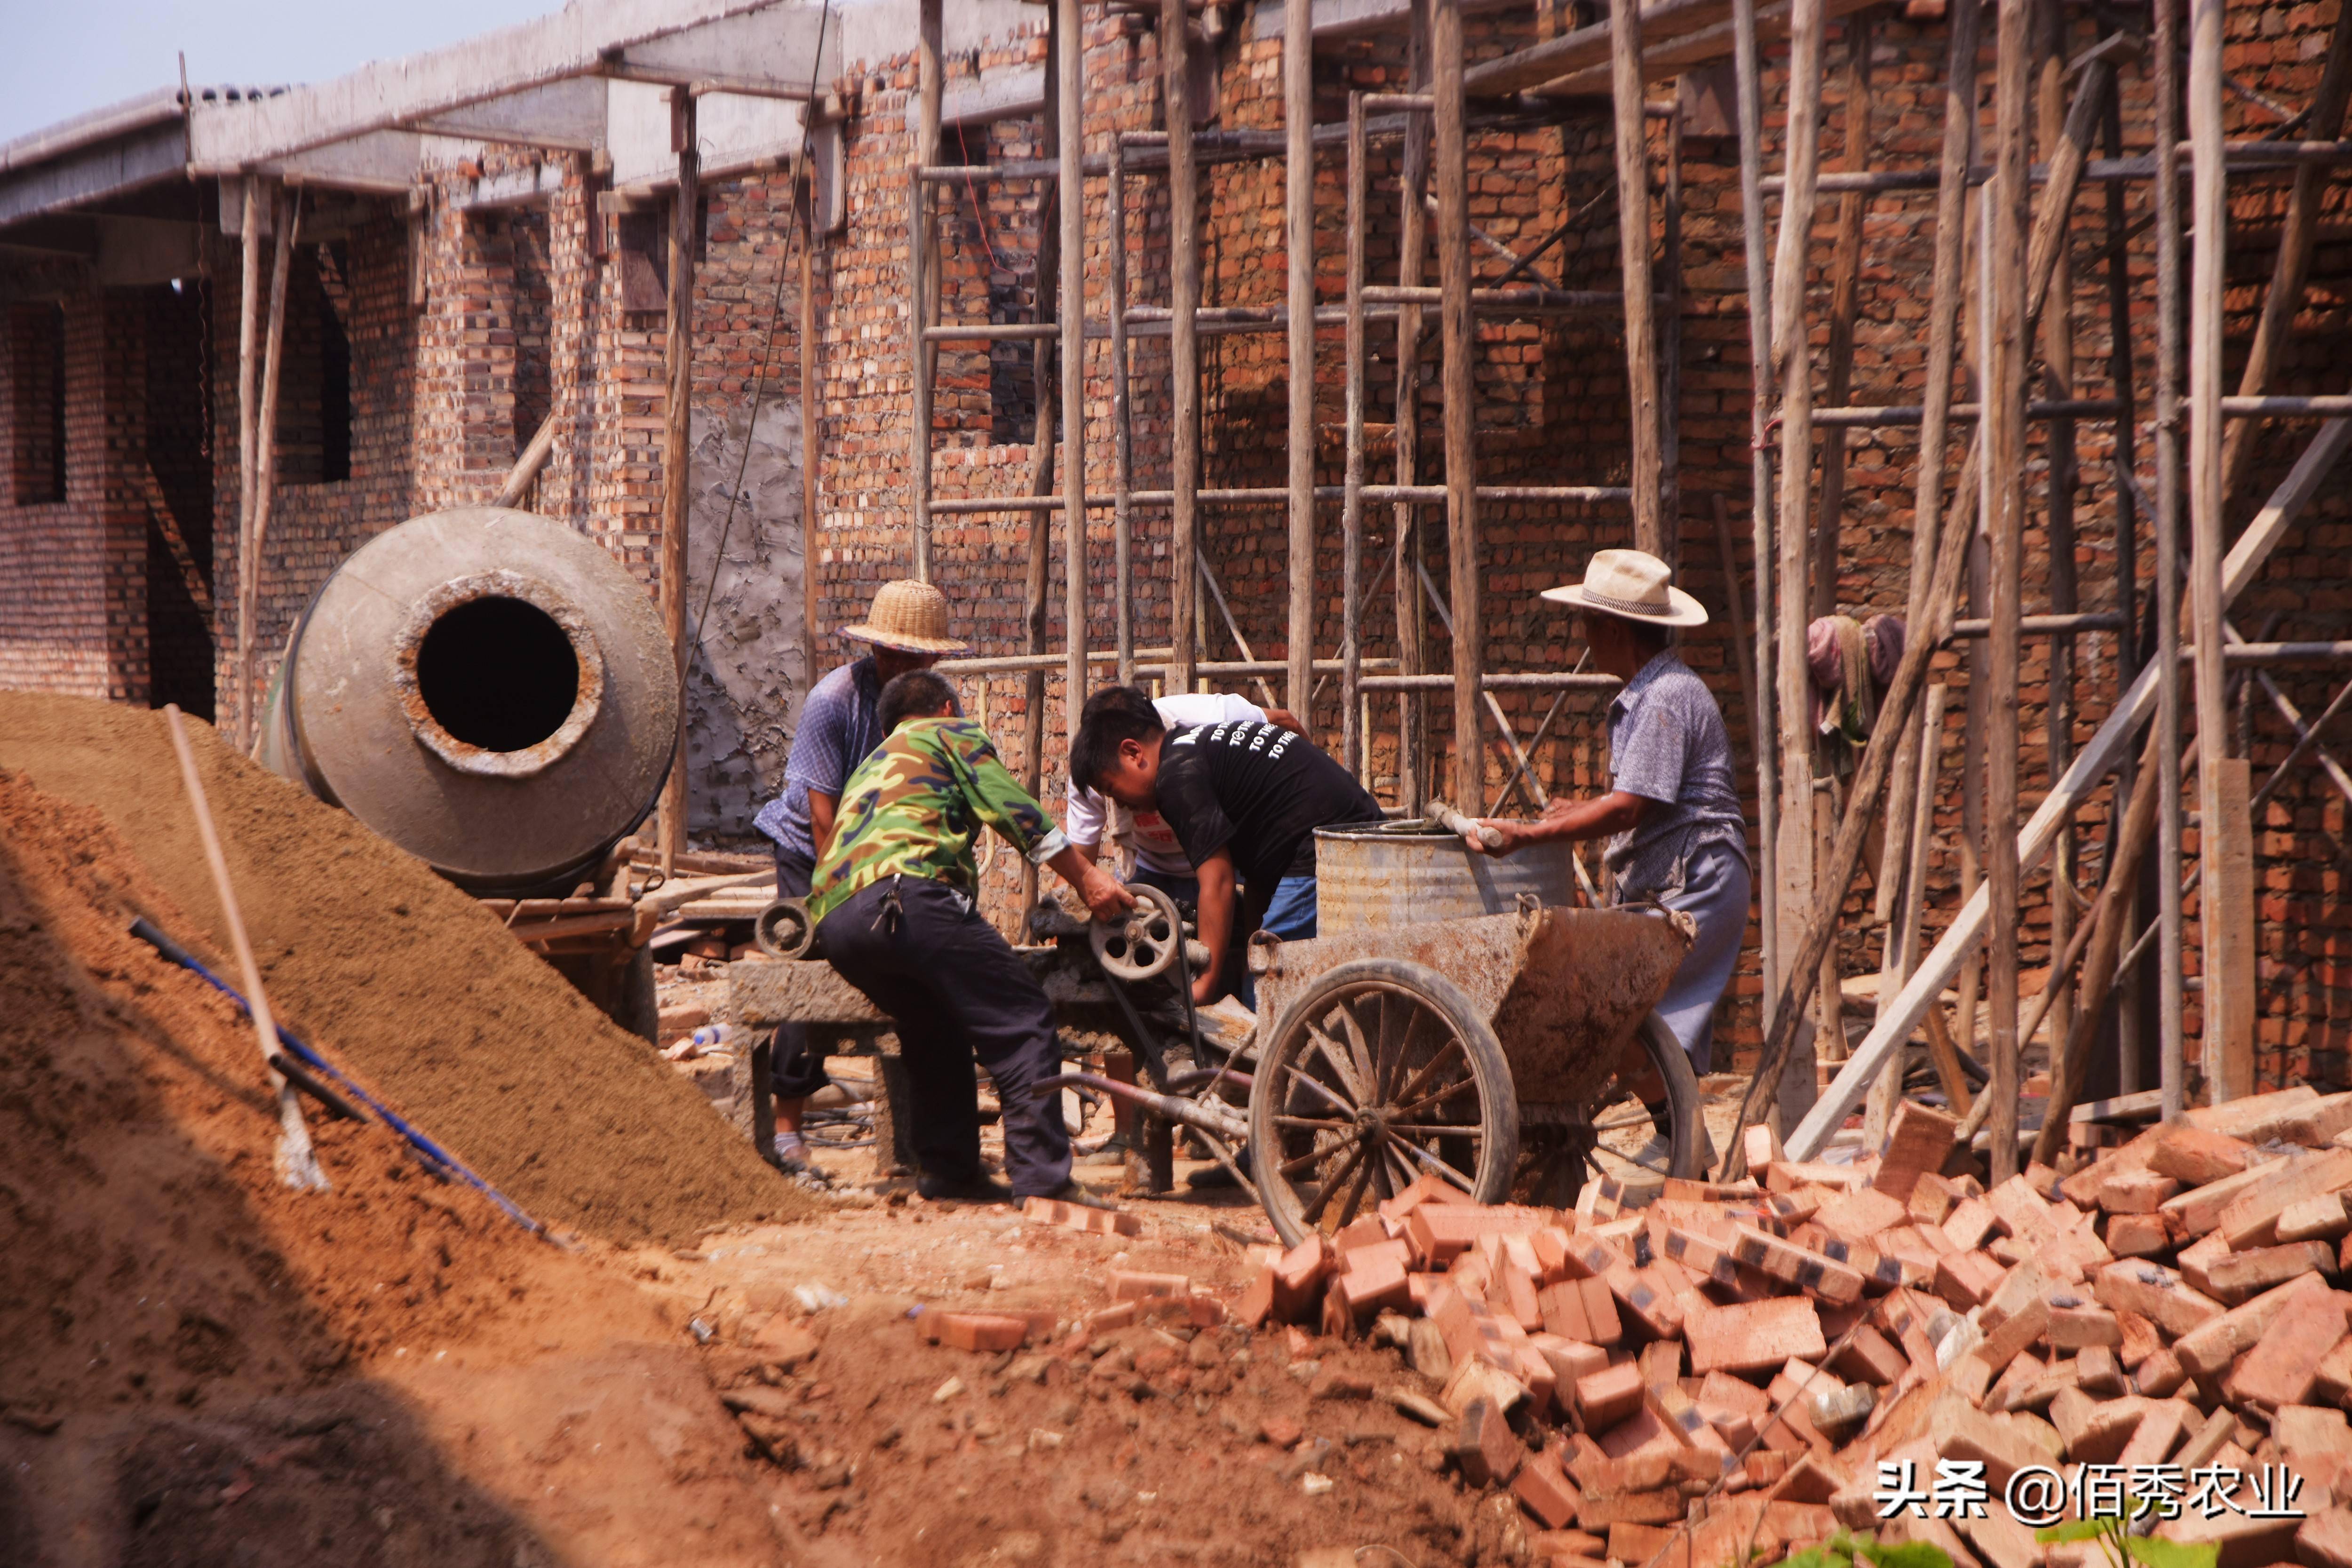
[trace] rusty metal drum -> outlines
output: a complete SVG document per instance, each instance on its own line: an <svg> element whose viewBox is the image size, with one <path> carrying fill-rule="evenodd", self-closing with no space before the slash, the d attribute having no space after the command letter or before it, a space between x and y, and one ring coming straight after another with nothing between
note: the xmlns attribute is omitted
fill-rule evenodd
<svg viewBox="0 0 2352 1568"><path fill-rule="evenodd" d="M1576 885L1570 843L1535 845L1505 858L1473 854L1457 837L1416 820L1371 826L1318 830L1316 836L1318 931L1323 937L1357 931L1394 931L1431 921L1475 918L1514 912L1526 894L1544 907L1571 904Z"/></svg>
<svg viewBox="0 0 2352 1568"><path fill-rule="evenodd" d="M456 884L479 893L519 894L569 887L649 813L676 752L680 707L675 658L651 595L608 552L566 525L525 511L473 507L412 519L353 552L325 582L299 624L264 714L257 759L422 858Z"/></svg>

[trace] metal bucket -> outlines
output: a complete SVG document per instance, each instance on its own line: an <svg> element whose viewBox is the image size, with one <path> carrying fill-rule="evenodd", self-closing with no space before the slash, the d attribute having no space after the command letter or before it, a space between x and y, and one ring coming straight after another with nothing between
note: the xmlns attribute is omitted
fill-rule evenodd
<svg viewBox="0 0 2352 1568"><path fill-rule="evenodd" d="M425 861L456 884L479 893L566 889L646 816L672 762L678 729L678 683L673 653L650 595L608 552L563 524L520 511L474 507L413 519L362 545L330 575L297 627L264 718L257 758Z"/></svg>
<svg viewBox="0 0 2352 1568"><path fill-rule="evenodd" d="M1317 831L1318 931L1322 936L1361 931L1394 930L1421 923L1513 912L1525 893L1545 906L1570 905L1576 887L1570 845L1564 841L1532 846L1507 857L1475 856L1455 836L1419 821Z"/></svg>

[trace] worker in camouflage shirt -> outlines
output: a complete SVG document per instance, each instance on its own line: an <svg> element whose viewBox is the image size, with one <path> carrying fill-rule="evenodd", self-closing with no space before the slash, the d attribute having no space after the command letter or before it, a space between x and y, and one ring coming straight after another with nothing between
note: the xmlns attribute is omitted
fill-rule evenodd
<svg viewBox="0 0 2352 1568"><path fill-rule="evenodd" d="M924 1197L997 1201L1037 1195L1091 1202L1069 1179L1070 1145L1056 1095L1038 1099L1032 1088L1059 1069L1051 1006L1035 975L977 910L973 840L991 826L1034 863L1050 866L1076 889L1098 919L1116 919L1133 905L1133 896L1071 844L1003 765L981 726L958 717L952 688L925 669L898 676L882 689L877 713L887 738L845 784L831 839L814 873L808 904L822 956L895 1021L910 1092L909 1122ZM988 1180L982 1167L973 1058L988 1071L1001 1104L1009 1190Z"/></svg>

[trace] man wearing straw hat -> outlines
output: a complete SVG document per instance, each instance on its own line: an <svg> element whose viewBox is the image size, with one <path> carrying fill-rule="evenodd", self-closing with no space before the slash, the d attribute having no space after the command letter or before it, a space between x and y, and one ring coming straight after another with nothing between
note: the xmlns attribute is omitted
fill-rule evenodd
<svg viewBox="0 0 2352 1568"><path fill-rule="evenodd" d="M1596 551L1581 584L1546 589L1540 597L1575 607L1595 666L1624 682L1607 710L1612 789L1595 799L1555 799L1535 821L1491 821L1503 841L1486 852L1507 854L1532 843L1607 837L1604 854L1619 904L1654 900L1695 918L1697 933L1657 1010L1700 1074L1709 1069L1713 1013L1732 972L1744 934L1751 890L1745 830L1727 731L1711 691L1670 648L1673 629L1706 624L1706 613L1694 597L1669 584L1670 568L1656 557L1632 549Z"/></svg>
<svg viewBox="0 0 2352 1568"><path fill-rule="evenodd" d="M898 675L931 667L945 654L963 651L967 645L948 636L949 605L944 594L929 584L902 579L885 584L876 594L865 621L839 628L839 637L866 645L866 653L820 679L805 699L787 763L784 791L759 812L754 825L774 843L779 898L806 898L814 868L832 837L840 796L849 776L887 738L877 713L882 689ZM823 1176L811 1163L801 1129L807 1098L826 1084L824 1058L810 1053L806 1026L786 1024L776 1028L772 1071L777 1131L773 1149L761 1152L786 1173Z"/></svg>

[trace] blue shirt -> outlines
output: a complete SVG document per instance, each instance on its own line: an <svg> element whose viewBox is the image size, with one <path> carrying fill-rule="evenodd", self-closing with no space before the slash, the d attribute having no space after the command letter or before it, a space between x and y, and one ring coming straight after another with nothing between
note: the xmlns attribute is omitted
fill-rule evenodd
<svg viewBox="0 0 2352 1568"><path fill-rule="evenodd" d="M1656 655L1615 695L1607 712L1612 787L1653 802L1635 829L1611 837L1603 852L1622 900L1675 892L1683 887L1691 856L1702 847L1721 843L1746 859L1746 828L1737 791L1733 755L1721 712L1706 684L1669 650Z"/></svg>
<svg viewBox="0 0 2352 1568"><path fill-rule="evenodd" d="M881 685L874 659L869 655L828 673L807 695L789 755L783 794L768 803L754 818L754 826L788 854L814 863L817 857L813 837L808 798L811 789L838 799L850 775L885 740L877 713Z"/></svg>

